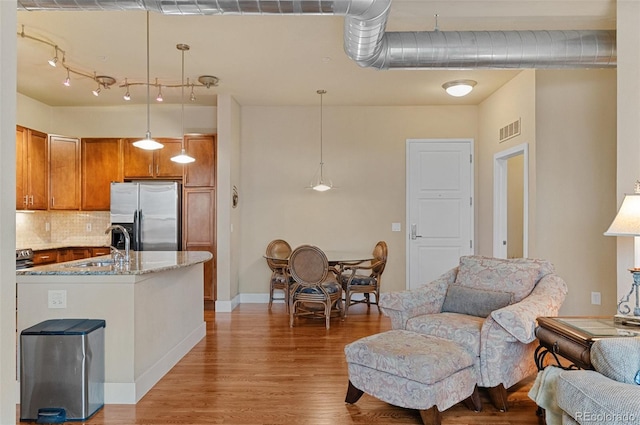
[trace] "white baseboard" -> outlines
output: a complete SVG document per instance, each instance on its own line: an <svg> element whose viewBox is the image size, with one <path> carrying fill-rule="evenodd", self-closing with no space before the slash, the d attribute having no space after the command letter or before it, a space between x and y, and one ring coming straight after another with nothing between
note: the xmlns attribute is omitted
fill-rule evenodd
<svg viewBox="0 0 640 425"><path fill-rule="evenodd" d="M126 383L105 383L104 388L104 404L135 404L199 342L206 336L206 322L200 325L138 378L136 382ZM20 382L16 381L15 389L16 399L16 404L20 404Z"/></svg>
<svg viewBox="0 0 640 425"><path fill-rule="evenodd" d="M233 299L229 301L217 300L215 303L215 311L218 312L230 312L237 307L240 303L240 295L236 295Z"/></svg>
<svg viewBox="0 0 640 425"><path fill-rule="evenodd" d="M139 376L135 383L135 401L132 403L137 403L149 390L199 342L206 336L206 323L202 322L198 327L172 349L168 352L152 366L146 371ZM107 400L107 395L105 390L105 403L113 404Z"/></svg>
<svg viewBox="0 0 640 425"><path fill-rule="evenodd" d="M219 313L231 312L240 304L251 304L255 303L262 304L267 304L269 301L269 293L243 293L237 295L230 301L217 300L215 303L215 311ZM352 300L363 300L365 295L361 293L357 293L352 295ZM283 304L284 300L274 300L274 303Z"/></svg>

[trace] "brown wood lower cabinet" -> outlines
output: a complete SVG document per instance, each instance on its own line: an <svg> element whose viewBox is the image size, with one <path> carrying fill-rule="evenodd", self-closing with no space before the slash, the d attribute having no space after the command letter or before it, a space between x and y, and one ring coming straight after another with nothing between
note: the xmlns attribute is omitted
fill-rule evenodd
<svg viewBox="0 0 640 425"><path fill-rule="evenodd" d="M215 189L210 187L201 187L197 188L183 188L183 249L188 251L193 250L208 251L214 254L214 258L204 264L204 299L214 301L216 298L216 277L215 234Z"/></svg>
<svg viewBox="0 0 640 425"><path fill-rule="evenodd" d="M64 262L68 261L79 260L96 256L106 255L110 253L110 247L69 247L67 248L58 248L34 251L34 265L41 265Z"/></svg>
<svg viewBox="0 0 640 425"><path fill-rule="evenodd" d="M49 249L47 250L42 250L34 251L34 257L33 259L34 265L43 265L57 262L58 256L58 249Z"/></svg>
<svg viewBox="0 0 640 425"><path fill-rule="evenodd" d="M94 257L98 256L107 255L111 253L110 247L97 247L92 248L92 256Z"/></svg>
<svg viewBox="0 0 640 425"><path fill-rule="evenodd" d="M58 250L58 257L57 262L63 262L83 259L88 258L92 256L92 252L90 248L63 248Z"/></svg>

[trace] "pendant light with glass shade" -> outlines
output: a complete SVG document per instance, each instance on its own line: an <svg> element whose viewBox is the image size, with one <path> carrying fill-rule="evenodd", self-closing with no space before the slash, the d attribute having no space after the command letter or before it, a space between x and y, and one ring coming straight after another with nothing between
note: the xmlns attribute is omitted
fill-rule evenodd
<svg viewBox="0 0 640 425"><path fill-rule="evenodd" d="M312 180L309 187L317 191L322 192L327 191L333 188L332 180L327 177L324 169L323 154L323 95L326 94L326 90L317 90L317 92L320 96L320 161L319 168Z"/></svg>
<svg viewBox="0 0 640 425"><path fill-rule="evenodd" d="M184 143L184 52L189 50L190 46L186 44L177 44L176 48L182 52L182 59L181 94L181 109L182 129L181 152L180 154L171 158L171 161L183 164L191 163L195 161L194 158L186 154Z"/></svg>
<svg viewBox="0 0 640 425"><path fill-rule="evenodd" d="M155 150L160 149L164 147L164 145L156 141L151 138L150 125L150 80L149 73L150 75L149 54L149 11L146 11L146 50L147 72L147 131L144 139L134 142L133 145L138 148L146 150Z"/></svg>

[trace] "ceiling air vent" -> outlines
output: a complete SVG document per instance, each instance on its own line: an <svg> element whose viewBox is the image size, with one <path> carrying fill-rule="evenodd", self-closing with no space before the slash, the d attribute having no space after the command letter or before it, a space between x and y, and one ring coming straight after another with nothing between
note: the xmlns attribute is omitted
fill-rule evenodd
<svg viewBox="0 0 640 425"><path fill-rule="evenodd" d="M521 118L517 118L519 119L499 129L499 142L501 143L509 139L521 134Z"/></svg>

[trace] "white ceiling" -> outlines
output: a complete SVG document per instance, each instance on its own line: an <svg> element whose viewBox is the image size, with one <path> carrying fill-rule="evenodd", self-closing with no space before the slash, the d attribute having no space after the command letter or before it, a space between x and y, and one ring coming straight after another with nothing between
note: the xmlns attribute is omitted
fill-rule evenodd
<svg viewBox="0 0 640 425"><path fill-rule="evenodd" d="M193 79L205 74L217 76L220 80L219 87L196 88L197 104L216 105L216 94L230 94L242 105L316 105L319 101L316 89L325 89L324 103L328 105L476 105L517 74L518 70L378 70L361 68L346 56L343 49L343 17L329 16L170 16L150 13L150 78L162 84L179 84L181 77L181 52L175 48L178 43L188 43L191 48L185 55L185 78ZM18 34L24 24L24 33L51 41L66 52L66 64L88 74L108 75L116 79L117 83L97 97L90 94L97 84L89 78L71 75L72 87L62 86L66 73L62 67L53 68L46 63L54 54L53 47L18 36L18 92L52 106L103 106L123 104L124 89L118 87L124 80L146 82L146 15L144 11L118 12L45 11L41 12L19 11L18 16ZM393 0L387 31L432 31L437 13L439 30L594 29L615 29L616 0L455 0L439 1L417 0ZM478 84L472 94L464 98L451 98L440 86L447 81L460 78L477 80ZM162 88L165 103L180 103L180 88ZM146 103L146 90L143 86L131 87L132 103ZM151 96L155 102L156 89L152 89ZM189 89L184 95L188 102Z"/></svg>

